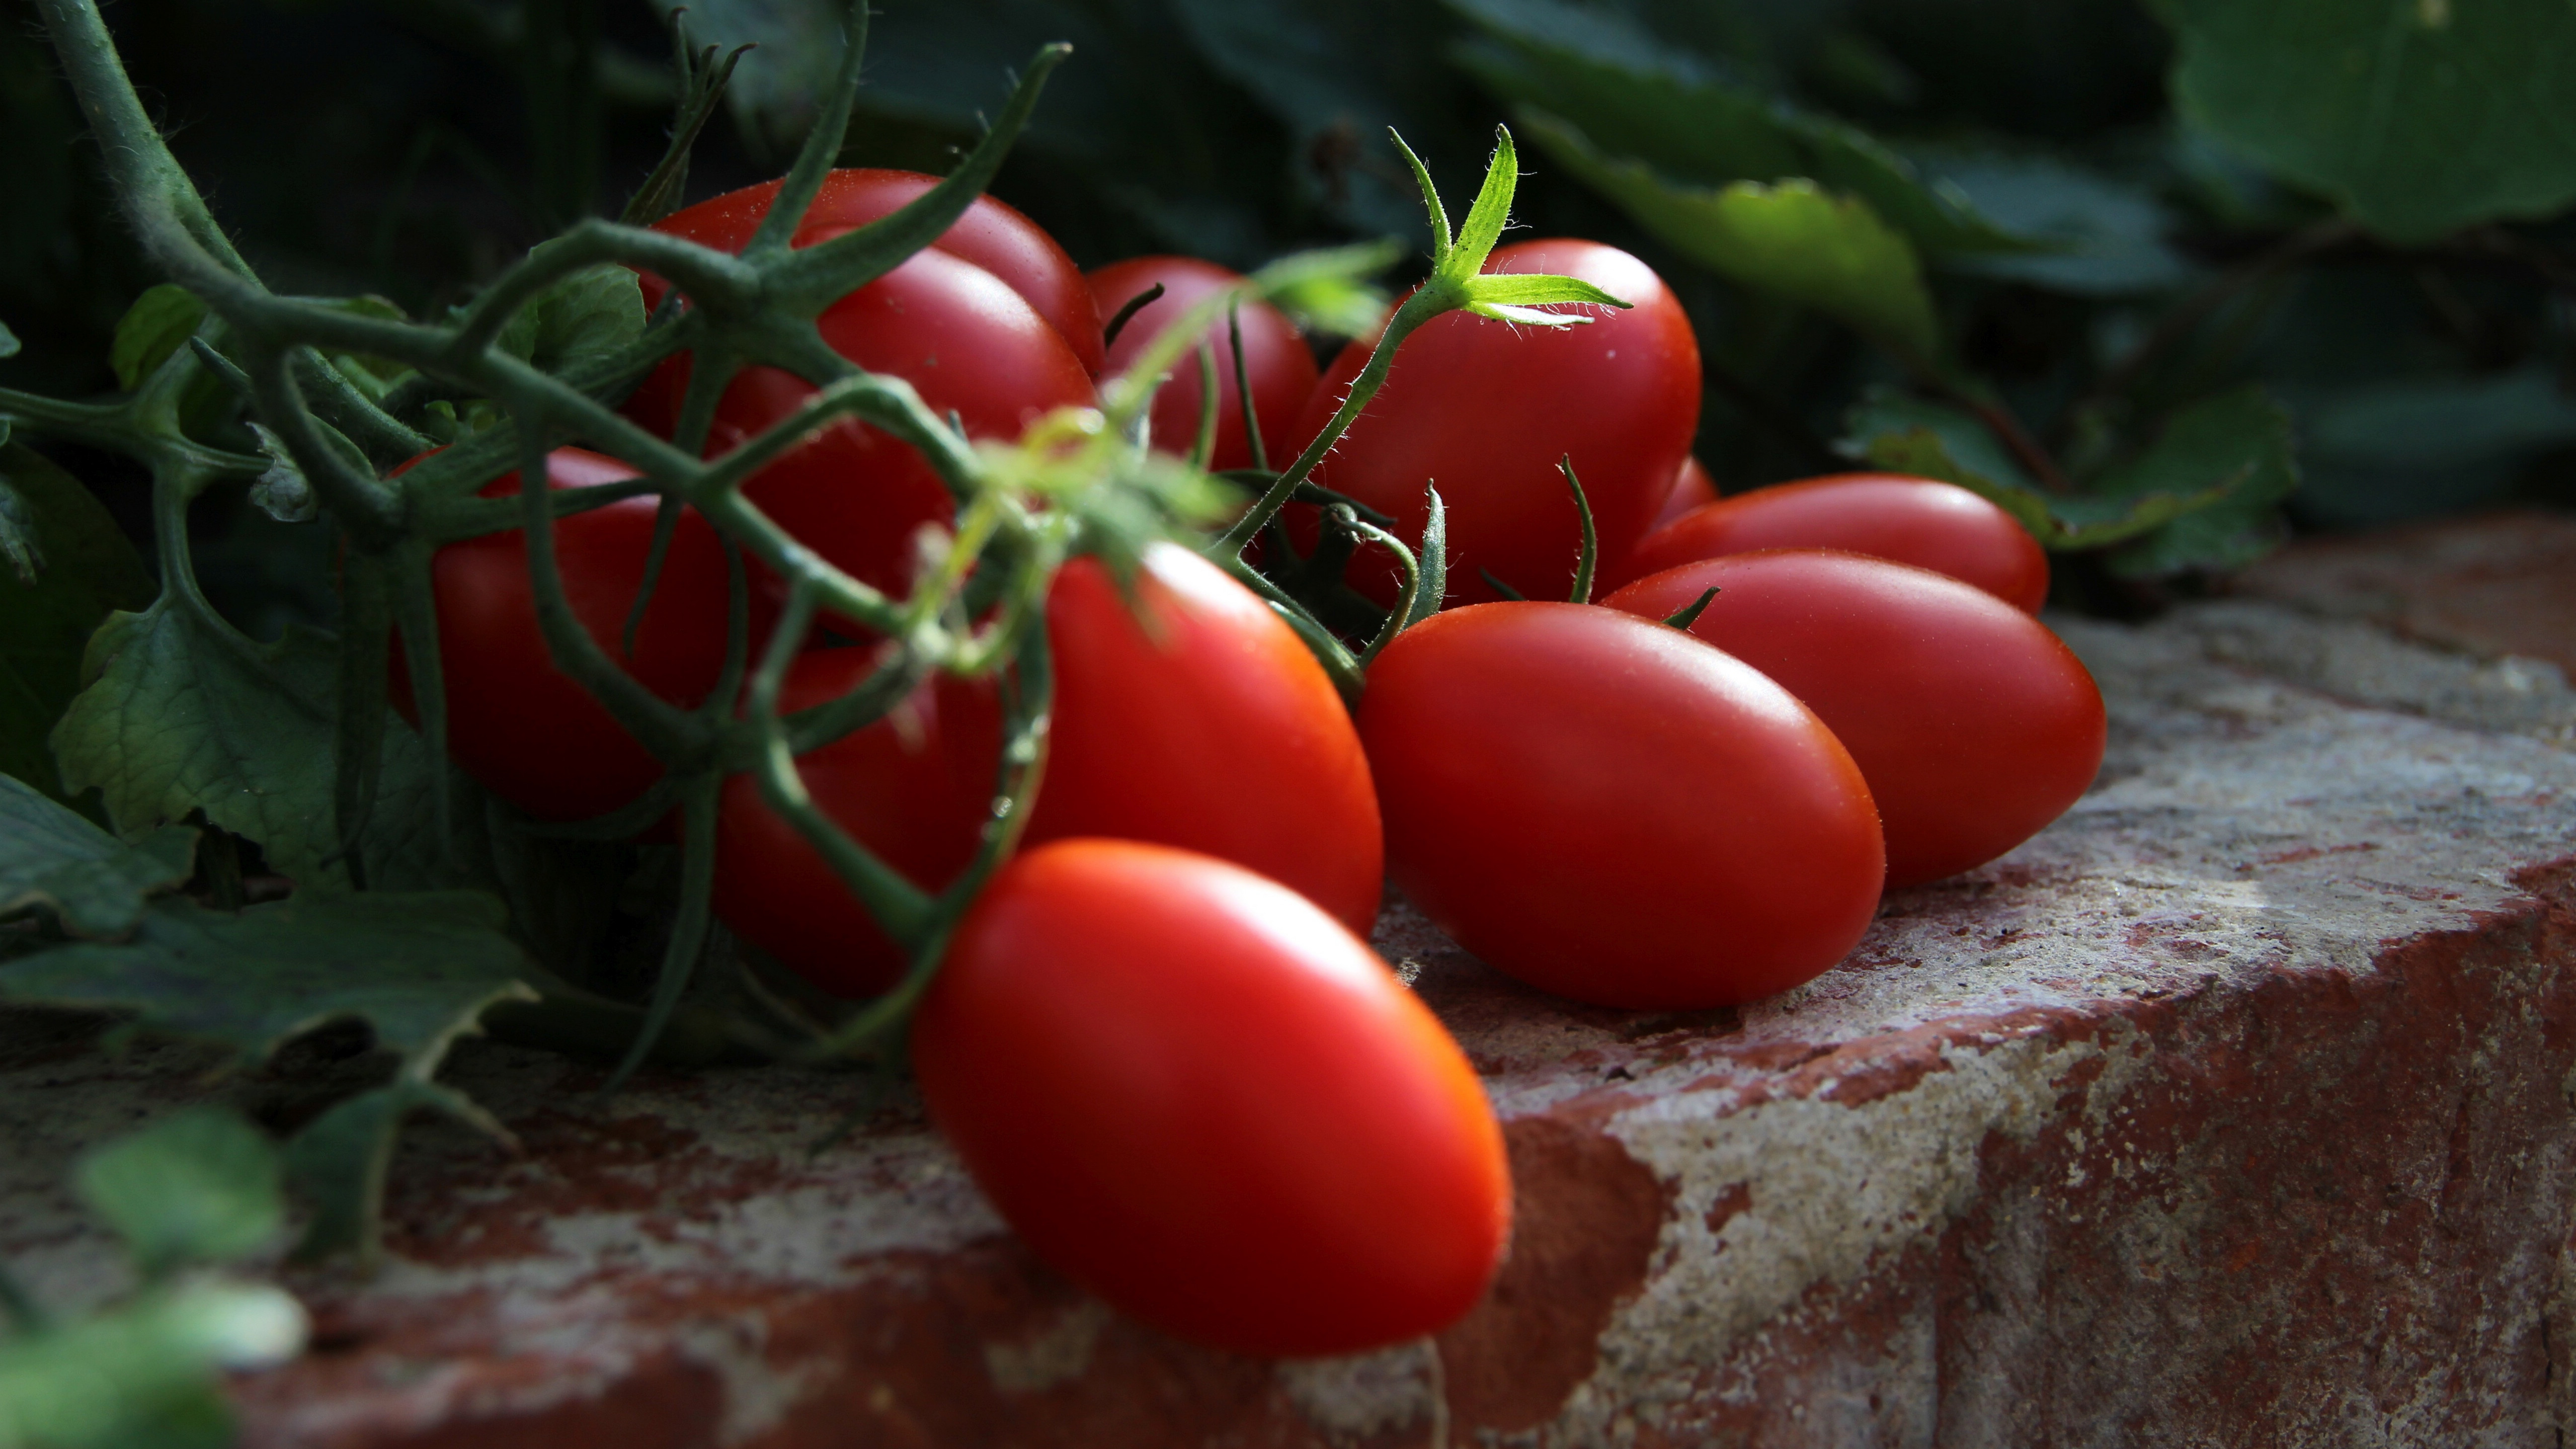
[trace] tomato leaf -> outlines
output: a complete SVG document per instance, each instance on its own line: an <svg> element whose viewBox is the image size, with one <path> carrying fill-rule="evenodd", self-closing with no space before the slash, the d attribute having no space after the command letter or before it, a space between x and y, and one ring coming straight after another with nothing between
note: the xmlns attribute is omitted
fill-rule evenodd
<svg viewBox="0 0 2576 1449"><path fill-rule="evenodd" d="M513 1139L499 1123L462 1093L407 1073L393 1082L338 1103L299 1132L285 1153L288 1179L315 1214L295 1252L298 1258L311 1259L346 1250L370 1257L380 1238L383 1194L393 1149L403 1119L416 1108L442 1111L506 1142Z"/></svg>
<svg viewBox="0 0 2576 1449"><path fill-rule="evenodd" d="M221 1449L235 1441L232 1413L218 1380L218 1371L260 1368L285 1361L301 1351L308 1329L307 1316L293 1297L273 1287L204 1280L146 1293L112 1311L68 1326L0 1342L0 1443L59 1449Z"/></svg>
<svg viewBox="0 0 2576 1449"><path fill-rule="evenodd" d="M2576 89L2565 83L2576 52L2576 10L2558 0L2399 0L2395 3L2268 5L2222 0L2168 0L2161 10L2179 41L2171 88L2182 116L2281 177L2333 197L2350 217L2392 243L2421 246L2462 227L2497 219L2546 217L2576 198Z"/></svg>
<svg viewBox="0 0 2576 1449"><path fill-rule="evenodd" d="M165 826L134 845L124 845L75 812L12 777L0 776L0 917L40 904L52 909L68 933L93 938L118 938L133 932L148 898L184 884L192 872L197 830L183 826Z"/></svg>
<svg viewBox="0 0 2576 1449"><path fill-rule="evenodd" d="M259 644L166 598L140 613L114 614L93 638L84 671L90 680L54 728L53 743L67 789L100 788L111 823L128 834L202 810L209 821L260 844L270 866L306 891L337 888L346 882L333 829L333 648L311 632L292 627L274 644ZM400 888L454 881L436 827L436 774L417 735L397 720L385 732L383 782L364 837L371 882Z"/></svg>
<svg viewBox="0 0 2576 1449"><path fill-rule="evenodd" d="M181 347L203 322L208 312L203 301L181 286L163 282L144 291L116 324L109 358L121 387L131 391Z"/></svg>
<svg viewBox="0 0 2576 1449"><path fill-rule="evenodd" d="M646 320L637 274L621 265L603 264L570 274L542 291L513 317L498 339L503 349L550 373L562 373L615 353L641 336Z"/></svg>
<svg viewBox="0 0 2576 1449"><path fill-rule="evenodd" d="M0 482L20 512L25 547L45 564L33 580L0 570L0 771L68 802L46 738L82 686L81 661L89 637L112 610L145 608L154 594L154 582L108 512L81 483L40 455L20 445L0 446Z"/></svg>
<svg viewBox="0 0 2576 1449"><path fill-rule="evenodd" d="M1713 189L1671 181L1643 161L1606 156L1579 130L1552 115L1525 108L1518 115L1523 128L1560 164L1620 206L1650 232L1696 261L1743 283L1815 308L1911 358L1930 359L1939 349L1935 319L1915 249L1903 234L1887 226L1862 196L1830 194L1811 181L1795 178L1774 185L1744 180Z"/></svg>
<svg viewBox="0 0 2576 1449"><path fill-rule="evenodd" d="M1584 135L1602 156L1634 164L1690 189L1713 190L1737 182L1771 183L1806 177L1827 190L1856 197L1913 245L1932 253L2045 250L2050 244L2017 234L1978 213L1958 190L1928 182L1902 157L1855 128L1807 114L1692 63L1614 15L1543 0L1450 0L1451 7L1482 28L1485 37L1459 51L1459 62L1505 100L1553 115Z"/></svg>
<svg viewBox="0 0 2576 1449"><path fill-rule="evenodd" d="M2248 386L2195 403L2170 417L2146 452L2092 480L2092 491L2109 498L2198 497L2215 488L2224 494L2219 500L2190 510L2115 550L2108 563L2115 573L2136 577L2169 574L2189 568L2233 568L2256 561L2280 542L2282 530L2277 507L2298 487L2289 414L2260 387Z"/></svg>
<svg viewBox="0 0 2576 1449"><path fill-rule="evenodd" d="M144 1275L153 1279L190 1264L223 1262L253 1253L274 1238L285 1224L281 1160L268 1138L237 1113L214 1107L189 1108L88 1153L76 1169L81 1197L117 1230Z"/></svg>
<svg viewBox="0 0 2576 1449"><path fill-rule="evenodd" d="M534 997L520 981L529 964L503 930L505 915L498 900L478 892L372 892L361 895L296 897L230 914L177 898L157 900L144 912L137 935L125 943L73 942L0 964L0 990L23 1000L130 1011L147 1028L224 1043L251 1060L262 1060L285 1041L333 1021L366 1022L379 1045L404 1055L408 1072L423 1076L487 1006Z"/></svg>
<svg viewBox="0 0 2576 1449"><path fill-rule="evenodd" d="M1978 210L2021 235L2056 243L2053 251L1961 253L1938 259L1943 270L2022 281L2054 291L2089 297L2120 297L2170 290L2191 282L2197 269L2163 240L2177 223L2150 191L2060 157L2000 151L1910 147L1907 155L1925 174L1969 197Z"/></svg>
<svg viewBox="0 0 2576 1449"><path fill-rule="evenodd" d="M1873 389L1848 414L1842 452L1892 471L1949 481L1979 494L2008 512L2048 549L2061 551L2105 546L2140 536L2195 510L2216 506L2229 496L2231 481L2205 482L2192 492L2146 491L2122 497L2051 494L2036 486L1978 420L1954 408L1881 389Z"/></svg>

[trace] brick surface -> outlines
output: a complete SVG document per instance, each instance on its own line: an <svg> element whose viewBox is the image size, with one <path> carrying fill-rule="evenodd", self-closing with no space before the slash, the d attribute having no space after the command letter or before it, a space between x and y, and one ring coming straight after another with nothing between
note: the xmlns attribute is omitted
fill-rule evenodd
<svg viewBox="0 0 2576 1449"><path fill-rule="evenodd" d="M1354 1359L1280 1365L1201 1352L1125 1323L1025 1255L906 1101L820 1154L812 1144L861 1094L852 1077L764 1068L658 1078L602 1103L593 1069L488 1043L461 1050L448 1076L497 1110L525 1152L424 1123L395 1163L388 1264L379 1274L289 1272L320 1329L306 1360L236 1385L256 1445L270 1446L1377 1445L1451 1443L1697 1445L2557 1445L2576 1420L2576 1104L2576 693L2536 654L2450 653L2367 622L2243 598L2185 609L2148 627L2064 623L2112 703L2113 743L2100 782L2064 821L1992 867L1892 897L1856 955L1805 989L1736 1011L1649 1017L1568 1006L1498 977L1398 910L1379 936L1466 1045L1505 1120L1521 1208L1511 1260L1486 1304L1437 1342ZM285 1076L209 1082L206 1057L167 1046L101 1058L70 1021L0 1016L0 1095L50 1107L0 1120L0 1252L61 1300L112 1292L119 1272L60 1191L75 1144L196 1095L229 1095L275 1117L298 1110Z"/></svg>

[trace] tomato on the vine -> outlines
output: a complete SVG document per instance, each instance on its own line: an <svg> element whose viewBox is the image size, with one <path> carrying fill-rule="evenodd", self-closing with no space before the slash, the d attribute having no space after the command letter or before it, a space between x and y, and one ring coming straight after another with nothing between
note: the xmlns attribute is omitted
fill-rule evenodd
<svg viewBox="0 0 2576 1449"><path fill-rule="evenodd" d="M799 757L797 766L814 806L917 887L934 893L953 882L975 855L994 791L1000 750L1000 719L990 683L942 676L918 690L885 718ZM769 808L750 775L727 779L719 805L713 908L732 930L826 992L851 999L874 995L891 987L909 964L904 954L798 831ZM806 709L850 693L877 666L880 651L860 647L808 650L792 663L778 701L783 712Z"/></svg>
<svg viewBox="0 0 2576 1449"><path fill-rule="evenodd" d="M1107 349L1105 370L1122 370L1186 310L1208 295L1242 279L1240 275L1210 262L1179 256L1147 256L1113 263L1088 274L1103 325L1136 297L1160 284L1165 293L1134 312ZM1283 466L1295 447L1290 433L1319 373L1302 335L1285 315L1259 299L1248 299L1239 307L1240 335L1255 415L1272 467ZM1252 466L1228 323L1221 315L1204 337L1213 354L1218 383L1216 431L1209 467L1219 471ZM1155 446L1177 454L1187 453L1197 433L1203 403L1195 351L1183 355L1156 397L1149 417Z"/></svg>
<svg viewBox="0 0 2576 1449"><path fill-rule="evenodd" d="M865 369L906 379L936 417L954 416L969 437L1010 439L1048 410L1096 402L1088 370L1058 331L1001 277L934 245L832 305L816 321L826 344ZM934 469L913 447L882 431L845 418L762 468L745 486L744 496L821 557L879 589L901 594L911 581L919 529L953 519L953 499ZM814 394L811 384L780 369L762 366L740 371L721 396L707 442L708 455L720 454L795 411ZM666 435L675 427L693 363L690 353L667 358L624 405L630 416ZM660 222L661 228L690 235L691 211Z"/></svg>
<svg viewBox="0 0 2576 1449"><path fill-rule="evenodd" d="M1931 571L1855 554L1818 550L1778 550L1721 557L1666 570L1614 592L1604 604L1650 617L1668 617L1714 587L1720 591L1690 626L1691 633L1770 676L1817 713L1850 751L1876 800L1885 831L1889 885L1903 886L1951 875L2002 855L2063 813L2089 787L2105 750L2105 712L2097 686L2073 652L2038 620L1979 588Z"/></svg>
<svg viewBox="0 0 2576 1449"><path fill-rule="evenodd" d="M1024 839L1030 845L1073 836L1110 836L1193 849L1256 870L1302 893L1354 932L1366 932L1377 911L1383 876L1383 841L1367 759L1337 692L1296 636L1249 591L1188 550L1164 543L1151 548L1134 583L1134 606L1097 558L1076 559L1058 574L1046 606L1055 685L1046 767ZM989 811L1000 751L998 704L990 683L942 679L893 716L798 759L816 806L921 887L942 889L966 866ZM804 838L770 812L748 777L726 784L717 868L717 913L739 932L825 990L851 997L882 991L900 973L901 956ZM794 664L781 706L802 709L850 690L873 664L873 650L812 650Z"/></svg>
<svg viewBox="0 0 2576 1449"><path fill-rule="evenodd" d="M1111 836L1177 846L1233 861L1295 888L1356 933L1366 934L1377 912L1383 879L1383 836L1369 762L1338 693L1302 642L1257 596L1196 554L1168 542L1150 547L1134 582L1133 606L1099 559L1078 558L1059 574L1047 603L1057 691L1045 778L1028 830L1031 843L1075 836Z"/></svg>
<svg viewBox="0 0 2576 1449"><path fill-rule="evenodd" d="M1021 295L1061 336L1090 373L1102 370L1101 323L1081 272L1052 237L1016 209L990 195L979 196L931 246L988 270ZM842 168L829 172L789 243L796 248L826 241L891 214L937 185L940 178L916 172L873 168ZM655 224L656 229L736 254L751 240L783 183L775 179L744 187L687 207ZM664 283L648 275L644 282L648 308L660 302Z"/></svg>
<svg viewBox="0 0 2576 1449"><path fill-rule="evenodd" d="M1812 711L1750 666L1662 625L1596 606L1531 601L1472 606L1436 615L1399 635L1376 660L1358 714L1385 815L1391 877L1409 898L1479 959L1536 986L1586 1002L1635 1009L1691 1009L1733 1004L1784 990L1827 970L1861 938L1880 896L1886 861L1870 794L1851 756Z"/></svg>
<svg viewBox="0 0 2576 1449"><path fill-rule="evenodd" d="M1610 590L1668 568L1709 558L1775 548L1838 549L1927 568L1976 586L2030 614L2046 601L2050 573L2046 553L2028 531L1996 505L1952 483L1901 475L1855 473L1827 476L1754 490L1697 508L1656 529L1622 560L1604 553L1603 587Z"/></svg>
<svg viewBox="0 0 2576 1449"><path fill-rule="evenodd" d="M1301 897L1249 871L1199 854L1125 841L1077 838L1034 849L1004 867L966 915L912 1026L911 1054L927 1109L997 1209L1040 1258L1139 1320L1198 1342L1246 1354L1342 1354L1416 1338L1452 1323L1478 1300L1498 1264L1510 1224L1510 1183L1501 1134L1473 1070L1436 1019L1363 942Z"/></svg>
<svg viewBox="0 0 2576 1449"><path fill-rule="evenodd" d="M431 563L450 758L500 798L541 819L568 820L599 816L631 801L661 776L663 766L578 683L556 668L537 620L524 534L514 529L447 543ZM572 612L592 638L656 695L695 707L719 681L727 644L729 568L718 534L695 510L684 510L630 656L620 646L655 531L658 498L650 493L557 519L553 526L559 571ZM628 464L584 450L562 447L549 456L549 484L557 489L617 482L639 476ZM407 717L418 717L407 670L398 654L391 670L392 699ZM487 498L516 497L521 477L513 470L479 490ZM752 639L764 634L769 608L755 597Z"/></svg>
<svg viewBox="0 0 2576 1449"><path fill-rule="evenodd" d="M1575 500L1557 464L1569 456L1593 510L1602 558L1620 557L1643 536L1673 488L1695 430L1701 394L1698 350L1682 305L1649 267L1623 251L1586 240L1533 240L1497 248L1484 269L1490 273L1553 273L1585 280L1631 304L1627 310L1592 308L1593 322L1553 329L1517 326L1460 312L1437 317L1402 342L1383 387L1314 474L1316 481L1396 518L1396 535L1418 540L1427 518L1426 483L1436 485L1447 509L1450 601L1501 598L1479 575L1482 569L1528 597L1564 597L1576 570L1582 532ZM1375 343L1351 343L1318 383L1293 434L1300 447L1318 434L1345 398ZM1385 605L1397 598L1401 579L1390 556L1366 547L1348 575L1354 588ZM1310 549L1318 526L1312 509L1288 512L1292 540Z"/></svg>

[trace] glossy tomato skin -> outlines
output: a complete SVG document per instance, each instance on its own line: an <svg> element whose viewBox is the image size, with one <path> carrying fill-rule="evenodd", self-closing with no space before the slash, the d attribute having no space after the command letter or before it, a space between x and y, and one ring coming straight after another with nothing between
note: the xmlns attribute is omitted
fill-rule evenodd
<svg viewBox="0 0 2576 1449"><path fill-rule="evenodd" d="M1677 475L1649 530L1647 537L1690 512L1719 501L1719 494L1713 480L1695 457L1687 457Z"/></svg>
<svg viewBox="0 0 2576 1449"><path fill-rule="evenodd" d="M879 721L798 758L797 765L815 806L882 860L923 890L935 892L952 883L972 860L995 788L1000 748L999 714L991 683L941 676ZM719 808L713 905L729 927L825 992L847 998L876 996L896 983L909 962L801 833L770 810L749 774L726 780ZM783 712L809 708L849 693L874 669L878 650L841 648L806 651L793 664L780 693Z"/></svg>
<svg viewBox="0 0 2576 1449"><path fill-rule="evenodd" d="M1047 233L1010 205L988 195L977 198L932 246L985 269L1021 295L1060 334L1087 371L1097 374L1102 366L1101 326L1080 270ZM939 178L915 172L870 168L843 168L829 173L789 244L799 248L830 239L891 214L932 188ZM655 224L655 229L736 254L748 245L782 184L775 180L745 187L688 207ZM665 284L648 274L645 285L647 308L659 303Z"/></svg>
<svg viewBox="0 0 2576 1449"><path fill-rule="evenodd" d="M1337 1355L1404 1341L1446 1327L1478 1301L1497 1266L1510 1224L1510 1185L1501 1136L1473 1070L1434 1018L1365 944L1299 896L1246 870L1186 851L1122 841L1071 839L1026 852L1000 871L967 916L912 1026L911 1056L928 1110L1000 1213L1042 1259L1138 1320L1204 1345L1259 1355Z"/></svg>
<svg viewBox="0 0 2576 1449"><path fill-rule="evenodd" d="M1904 886L1955 874L2001 855L2064 813L2093 781L2104 751L2105 713L2097 686L2073 652L2039 621L1982 590L1931 571L1853 554L1816 550L1784 550L1732 555L1664 571L1612 594L1605 605L1660 619L1714 587L1722 590L1692 625L1690 633L1765 672L1816 712L1851 752L1877 801L1886 836L1889 886Z"/></svg>
<svg viewBox="0 0 2576 1449"><path fill-rule="evenodd" d="M432 565L451 759L499 797L543 820L570 820L596 817L631 801L661 776L663 767L582 686L555 668L535 614L524 534L514 530L454 541L439 548ZM572 610L590 636L657 695L676 704L696 706L718 682L726 652L728 565L719 536L694 510L684 511L630 657L619 646L654 535L658 499L648 494L555 521L557 563ZM635 470L610 457L565 447L549 455L550 485L562 489L637 477ZM407 718L418 718L407 671L398 655L391 673L393 700ZM481 497L516 497L521 479L515 470L482 487ZM771 613L755 599L754 640L761 638Z"/></svg>
<svg viewBox="0 0 2576 1449"><path fill-rule="evenodd" d="M1581 240L1536 240L1500 247L1489 258L1488 273L1557 273L1584 279L1633 304L1624 312L1596 307L1592 323L1555 329L1524 327L1453 312L1428 323L1401 344L1385 385L1314 475L1318 481L1393 516L1398 537L1418 540L1427 517L1425 481L1435 483L1448 510L1450 601L1497 599L1478 574L1485 568L1531 599L1567 595L1582 541L1578 513L1557 461L1570 455L1593 510L1603 558L1621 557L1646 532L1674 485L1696 427L1701 391L1699 353L1683 308L1650 268L1624 251ZM1372 343L1355 341L1339 356L1310 397L1294 436L1300 446L1320 433L1364 365ZM1349 572L1353 586L1384 605L1396 599L1401 580L1390 557L1369 549ZM1292 538L1311 548L1317 524L1311 509L1292 510Z"/></svg>
<svg viewBox="0 0 2576 1449"><path fill-rule="evenodd" d="M957 414L970 437L1010 439L1045 412L1060 406L1088 406L1096 400L1088 373L1053 328L992 273L932 247L836 303L817 320L823 338L836 352L870 370L910 380L935 415ZM745 487L745 497L826 559L875 587L899 594L909 587L919 528L953 519L953 501L933 468L909 445L870 427L845 419L763 468ZM776 367L752 367L740 372L724 393L707 443L709 457L729 449L803 405L815 389ZM692 358L682 353L658 367L625 406L628 414L656 431L671 432L687 385Z"/></svg>
<svg viewBox="0 0 2576 1449"><path fill-rule="evenodd" d="M1060 571L1047 605L1057 691L1045 776L1026 836L1030 844L1077 836L1113 836L1181 847L1235 862L1297 889L1355 933L1366 934L1377 912L1383 877L1383 838L1369 762L1336 690L1302 643L1254 594L1187 549L1166 542L1151 547L1135 584L1142 622L1097 558L1079 558Z"/></svg>
<svg viewBox="0 0 2576 1449"><path fill-rule="evenodd" d="M1788 989L1832 967L1861 938L1878 902L1886 862L1870 794L1850 756L1812 712L1748 665L1660 625L1595 606L1531 601L1472 606L1438 615L1400 635L1374 663L1358 719L1381 790L1392 879L1417 906L1477 957L1525 982L1584 1002L1631 1009L1699 1009L1739 1003Z"/></svg>
<svg viewBox="0 0 2576 1449"><path fill-rule="evenodd" d="M1211 293L1241 280L1240 275L1209 262L1178 256L1148 256L1116 262L1087 274L1103 324L1136 296L1159 284L1166 293L1134 313L1107 350L1105 370L1122 371L1184 311ZM1293 454L1292 430L1319 374L1314 358L1293 322L1267 303L1248 299L1239 310L1245 367L1250 376L1254 408L1271 467L1282 467ZM1218 377L1217 428L1209 466L1216 471L1250 467L1253 461L1244 424L1228 326L1222 315L1205 338L1213 352ZM1178 361L1151 409L1152 438L1159 449L1185 455L1197 437L1202 397L1194 352Z"/></svg>
<svg viewBox="0 0 2576 1449"><path fill-rule="evenodd" d="M2046 600L2050 574L2045 552L2026 530L1995 505L1952 483L1900 475L1858 473L1829 476L1755 490L1696 509L1657 529L1603 575L1608 590L1668 568L1708 558L1774 548L1831 548L1928 568L1983 589L2026 613L2035 614Z"/></svg>

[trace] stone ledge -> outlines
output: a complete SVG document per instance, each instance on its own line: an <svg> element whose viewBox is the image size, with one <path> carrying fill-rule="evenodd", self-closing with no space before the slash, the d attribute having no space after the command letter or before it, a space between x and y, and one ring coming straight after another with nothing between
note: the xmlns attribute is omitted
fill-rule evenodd
<svg viewBox="0 0 2576 1449"><path fill-rule="evenodd" d="M849 1078L771 1069L656 1078L603 1105L593 1070L531 1052L471 1043L449 1071L526 1141L517 1159L452 1128L416 1129L395 1168L388 1267L376 1278L289 1274L318 1317L315 1353L236 1387L256 1446L1042 1444L1424 1444L1445 1399L1453 1443L1805 1446L2046 1443L2548 1444L2575 1421L2576 1276L2576 753L2576 698L2548 662L2463 658L2381 630L2245 598L2186 608L2149 627L2062 624L2106 688L2114 734L2101 781L2064 821L1993 867L1893 897L1853 959L1802 990L1737 1011L1651 1017L1567 1006L1488 972L1401 910L1379 934L1469 1050L1506 1120L1521 1208L1512 1259L1490 1299L1438 1345L1281 1366L1193 1350L1123 1322L1030 1260L906 1102L824 1154L809 1147L856 1095ZM48 1107L0 1121L0 1250L49 1297L99 1297L117 1270L60 1190L76 1145L191 1097L222 1093L282 1112L275 1081L206 1082L203 1056L163 1046L103 1059L57 1018L0 1017L0 1090Z"/></svg>

